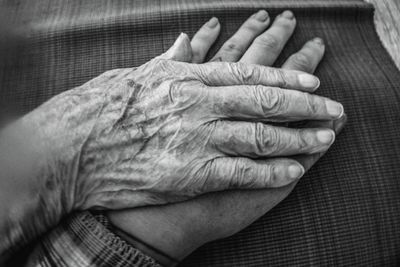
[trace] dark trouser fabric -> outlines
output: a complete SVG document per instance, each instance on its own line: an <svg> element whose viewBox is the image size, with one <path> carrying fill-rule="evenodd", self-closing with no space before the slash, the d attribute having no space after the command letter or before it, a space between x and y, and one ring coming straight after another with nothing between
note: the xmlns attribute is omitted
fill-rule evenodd
<svg viewBox="0 0 400 267"><path fill-rule="evenodd" d="M182 266L348 266L392 266L400 263L400 74L380 42L374 28L372 7L360 1L263 1L204 0L114 1L97 0L75 1L49 0L26 0L22 1L2 1L12 6L7 13L14 19L22 19L27 22L25 29L29 29L30 38L23 48L19 49L18 60L4 60L0 71L2 108L8 106L21 113L25 113L56 94L81 84L107 70L140 65L168 48L181 31L191 35L212 16L218 17L222 23L221 35L213 51L231 35L247 17L260 8L266 8L272 17L288 7L294 11L299 25L277 63L277 67L292 53L301 47L304 42L316 36L324 38L327 48L325 57L315 74L321 78L321 87L317 93L342 102L348 115L348 124L332 148L299 183L290 196L270 212L246 229L232 237L206 245L194 253L183 262Z"/></svg>

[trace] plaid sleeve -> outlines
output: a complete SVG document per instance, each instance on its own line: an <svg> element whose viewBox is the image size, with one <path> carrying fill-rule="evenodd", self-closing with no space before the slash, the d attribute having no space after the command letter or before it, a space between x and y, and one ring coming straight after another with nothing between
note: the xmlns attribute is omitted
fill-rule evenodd
<svg viewBox="0 0 400 267"><path fill-rule="evenodd" d="M147 256L132 246L110 231L110 225L104 215L94 215L89 212L83 212L74 215L64 221L47 235L41 239L29 258L27 266L44 267L56 266L65 267L108 266L112 267L127 266L143 266L148 267L161 266L153 259Z"/></svg>

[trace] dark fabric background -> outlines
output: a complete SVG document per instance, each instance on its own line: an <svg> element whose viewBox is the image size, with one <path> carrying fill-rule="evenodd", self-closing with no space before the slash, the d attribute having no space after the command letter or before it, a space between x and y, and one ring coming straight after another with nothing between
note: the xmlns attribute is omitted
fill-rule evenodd
<svg viewBox="0 0 400 267"><path fill-rule="evenodd" d="M400 79L399 72L382 46L374 30L372 6L359 1L236 1L232 0L208 1L159 0L143 1L112 1L98 0L76 1L46 0L26 0L22 1L1 1L10 8L5 13L12 21L24 23L19 36L29 36L22 48L18 46L17 55L4 48L5 54L0 71L0 97L2 110L11 109L22 114L32 109L52 96L82 83L109 69L136 66L159 54L171 45L181 31L191 35L212 16L217 16L222 23L221 35L215 48L228 38L248 16L260 8L266 8L273 17L289 6L297 16L298 25L294 35L278 61L277 66L308 39L318 35L325 40L327 48L326 55L316 74L321 78L321 87L318 93L342 102L348 115L348 124L328 154L303 178L290 196L279 205L248 228L230 238L205 245L184 261L181 266L394 266L400 264Z"/></svg>

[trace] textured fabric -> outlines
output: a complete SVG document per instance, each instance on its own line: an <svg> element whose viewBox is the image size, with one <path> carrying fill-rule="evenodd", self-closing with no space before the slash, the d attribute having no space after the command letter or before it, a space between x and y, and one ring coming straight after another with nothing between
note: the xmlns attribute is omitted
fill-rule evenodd
<svg viewBox="0 0 400 267"><path fill-rule="evenodd" d="M51 267L55 266L64 267L94 267L98 266L111 267L135 266L152 267L162 267L151 258L143 254L138 250L132 247L113 233L111 226L105 216L101 215L94 216L88 212L83 212L72 216L61 224L47 235L42 238L28 260L27 266L32 267Z"/></svg>
<svg viewBox="0 0 400 267"><path fill-rule="evenodd" d="M343 103L348 117L348 123L332 148L299 183L291 195L274 209L252 225L235 236L206 245L187 258L181 266L395 266L400 264L400 79L399 72L382 46L374 30L372 6L359 1L284 1L191 0L109 1L99 0L73 1L51 0L26 0L22 1L5 1L14 7L7 13L14 19L23 18L29 26L31 39L19 56L20 60L0 69L1 87L1 100L22 113L27 112L52 96L82 83L109 69L136 66L159 54L169 46L181 31L191 35L211 16L217 16L222 23L221 35L213 51L231 35L248 16L260 8L266 8L272 17L288 7L295 12L298 24L294 35L278 61L278 65L305 42L315 36L323 37L327 46L326 55L316 73L321 79L319 94L330 97Z"/></svg>

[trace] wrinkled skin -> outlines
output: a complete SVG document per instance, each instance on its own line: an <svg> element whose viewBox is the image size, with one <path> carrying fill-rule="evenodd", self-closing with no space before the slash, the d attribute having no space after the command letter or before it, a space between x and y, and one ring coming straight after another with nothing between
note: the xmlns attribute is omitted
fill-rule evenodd
<svg viewBox="0 0 400 267"><path fill-rule="evenodd" d="M256 131L262 147L264 143L277 142L273 138L265 139L274 131L260 124L256 124L243 132L243 137L236 139L234 133L239 127L231 123L219 122L222 112L242 109L239 105L224 107L225 103L220 104L223 96L210 96L203 84L195 80L194 76L182 67L179 71L173 67L176 63L162 59L156 59L135 70L124 70L105 74L106 78L102 82L100 89L107 92L105 97L108 104L102 107L96 122L91 129L81 153L81 168L77 179L90 186L79 187L89 196L82 205L83 208L98 206L113 208L131 205L136 206L172 202L212 191L237 187L254 188L286 185L302 174L291 177L284 168L280 166L279 160L270 161L260 176L265 179L254 180L256 170L252 169L250 165L242 167L235 167L237 159L223 160L227 155L234 154L236 149L244 152L246 156L257 156L257 152L265 156L275 155L275 150L267 148L256 151L246 139ZM273 117L279 100L273 99L272 104L267 103L267 112ZM288 154L294 154L301 149L281 148ZM89 84L89 91L97 89L98 84L94 82ZM222 179L221 171L228 175L233 179ZM234 174L235 168L240 168L241 176ZM267 96L278 98L271 90ZM236 99L240 102L250 102L246 99Z"/></svg>
<svg viewBox="0 0 400 267"><path fill-rule="evenodd" d="M328 129L321 133L326 137L321 143L316 129L293 129L271 126L268 121L291 121L305 119L333 119L342 116L343 108L340 104L326 98L298 91L282 89L278 87L295 88L305 91L314 90L319 83L318 79L308 74L292 71L239 63L216 62L199 65L175 61L171 53L186 38L183 34L169 52L135 69L120 69L107 72L79 87L55 97L29 115L29 119L40 124L45 138L53 141L50 148L56 161L55 170L68 170L58 175L65 184L61 189L66 196L74 195L72 206L67 202L74 209L83 209L97 207L113 209L176 202L208 192L237 188L260 188L284 186L301 177L304 172L303 166L293 159L273 157L325 151L333 141L334 133Z"/></svg>
<svg viewBox="0 0 400 267"><path fill-rule="evenodd" d="M119 233L136 246L166 265L173 265L175 264L150 248L154 247L163 251L175 259L180 260L197 248L205 243L232 235L242 229L267 212L285 198L293 189L296 183L292 183L284 187L271 189L257 190L242 190L228 191L208 194L189 201L164 206L146 207L121 211L107 212L112 223L124 231ZM271 65L278 56L285 43L293 32L296 22L286 10L283 15L278 16L269 30L265 31L270 19L257 20L256 15L265 19L265 11L260 11L249 18L232 38L226 42L213 58L226 61L235 61L239 60L244 62ZM213 28L205 24L193 38L191 45L183 44L181 48L175 51L174 57L178 59L200 63L219 33L219 24ZM325 49L324 45L320 39L315 39L306 43L300 51L294 54L284 63L283 68L313 72L321 59ZM306 123L306 127L325 128L332 128L337 134L343 127L346 120L344 115L341 119L334 121L314 121ZM308 170L323 154L322 152L294 157ZM245 54L237 54L235 50L224 49L232 46L241 47ZM265 44L275 43L275 47L268 45L260 45L260 41L251 43L257 37ZM139 243L135 240L131 240L130 236L136 237L148 244ZM193 57L189 59L187 49L193 49ZM272 38L279 41L273 42L267 39Z"/></svg>

